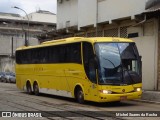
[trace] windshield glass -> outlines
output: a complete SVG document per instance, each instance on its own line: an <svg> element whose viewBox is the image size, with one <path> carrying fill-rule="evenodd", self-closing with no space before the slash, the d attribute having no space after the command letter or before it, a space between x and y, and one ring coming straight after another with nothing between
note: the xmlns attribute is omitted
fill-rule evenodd
<svg viewBox="0 0 160 120"><path fill-rule="evenodd" d="M140 62L138 52L134 43L96 43L95 45L96 53L97 57L98 55L99 65L98 71L99 75L99 83L102 84L116 84L114 85L121 84L128 84L139 83L141 82L140 67Z"/></svg>

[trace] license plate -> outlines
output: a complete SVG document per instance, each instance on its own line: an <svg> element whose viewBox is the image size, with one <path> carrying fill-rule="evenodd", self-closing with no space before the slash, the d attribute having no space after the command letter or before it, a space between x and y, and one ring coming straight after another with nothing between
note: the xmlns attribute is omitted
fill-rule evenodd
<svg viewBox="0 0 160 120"><path fill-rule="evenodd" d="M120 99L122 101L127 100L127 96L121 96Z"/></svg>

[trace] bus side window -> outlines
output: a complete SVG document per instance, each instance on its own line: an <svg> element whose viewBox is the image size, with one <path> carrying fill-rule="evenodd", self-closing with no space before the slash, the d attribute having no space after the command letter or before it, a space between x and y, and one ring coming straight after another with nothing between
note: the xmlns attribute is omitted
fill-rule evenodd
<svg viewBox="0 0 160 120"><path fill-rule="evenodd" d="M46 62L51 63L52 63L53 53L53 49L54 48L50 47L48 49L48 61Z"/></svg>
<svg viewBox="0 0 160 120"><path fill-rule="evenodd" d="M65 58L64 58L66 63L77 63L81 64L82 63L81 60L81 43L72 43L74 44L70 44L66 45L66 53L65 51L66 55L65 53Z"/></svg>
<svg viewBox="0 0 160 120"><path fill-rule="evenodd" d="M22 55L22 63L24 64L28 64L29 60L29 51L27 50L22 51L23 54Z"/></svg>
<svg viewBox="0 0 160 120"><path fill-rule="evenodd" d="M32 60L31 63L34 64L38 63L38 49L33 49L31 52L31 56Z"/></svg>
<svg viewBox="0 0 160 120"><path fill-rule="evenodd" d="M65 63L65 45L61 45L60 47L59 45L57 50L56 48L56 52L58 59L58 63Z"/></svg>
<svg viewBox="0 0 160 120"><path fill-rule="evenodd" d="M19 51L16 51L16 63L18 64L22 64L22 54L21 53L23 52Z"/></svg>
<svg viewBox="0 0 160 120"><path fill-rule="evenodd" d="M94 64L93 60L94 62L94 55L93 48L92 44L87 42L83 42L83 57L84 67L87 77L92 81L90 82L96 83L97 82L96 79L96 70Z"/></svg>
<svg viewBox="0 0 160 120"><path fill-rule="evenodd" d="M53 47L54 46L50 47L49 47L47 51L48 52L48 56L47 60L48 58L47 62L50 63L58 63L59 62L58 58L59 60L58 55L58 47L57 46Z"/></svg>

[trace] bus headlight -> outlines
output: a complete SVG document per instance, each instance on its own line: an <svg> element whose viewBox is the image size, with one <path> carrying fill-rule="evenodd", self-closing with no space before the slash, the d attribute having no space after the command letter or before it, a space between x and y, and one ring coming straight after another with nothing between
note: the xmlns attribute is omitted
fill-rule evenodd
<svg viewBox="0 0 160 120"><path fill-rule="evenodd" d="M137 92L139 92L143 89L139 88L135 88L136 93Z"/></svg>
<svg viewBox="0 0 160 120"><path fill-rule="evenodd" d="M108 90L100 90L100 92L102 92L104 94L112 94L112 91Z"/></svg>

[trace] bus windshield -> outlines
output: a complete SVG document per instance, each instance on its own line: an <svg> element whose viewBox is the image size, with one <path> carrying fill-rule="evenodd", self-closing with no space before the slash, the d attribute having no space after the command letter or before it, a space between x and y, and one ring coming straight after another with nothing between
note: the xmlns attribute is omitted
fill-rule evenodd
<svg viewBox="0 0 160 120"><path fill-rule="evenodd" d="M120 85L127 85L132 84L141 83L141 66L139 56L135 43L96 43L95 46L96 54L98 58L99 63L98 66L99 84L103 84Z"/></svg>

